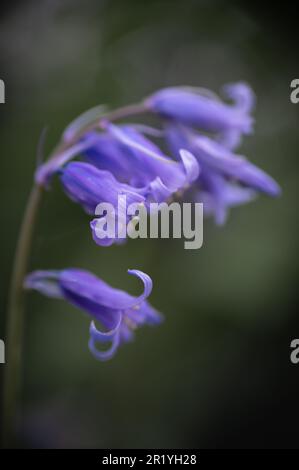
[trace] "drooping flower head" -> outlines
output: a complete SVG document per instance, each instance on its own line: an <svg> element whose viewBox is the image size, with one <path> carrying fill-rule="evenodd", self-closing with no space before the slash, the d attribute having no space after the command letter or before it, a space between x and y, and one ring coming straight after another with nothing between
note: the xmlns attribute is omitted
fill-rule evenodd
<svg viewBox="0 0 299 470"><path fill-rule="evenodd" d="M93 132L81 140L94 143L88 147L86 157L89 163L81 162L73 162L69 163L59 171L62 184L65 191L72 200L82 205L88 214L95 214L95 209L100 202L112 204L116 212L114 216L118 217L119 196L126 195L126 205L137 203L148 207L151 202L165 202L175 193L186 189L198 178L199 168L196 159L191 153L182 149L179 153L179 162L167 157L149 140L145 138L140 131L133 126L127 126L119 127L106 122L106 133L100 133ZM91 222L92 235L97 244L107 246L124 239L118 240L117 236L106 236L106 222L97 218ZM127 218L122 221L123 225L129 222Z"/></svg>
<svg viewBox="0 0 299 470"><path fill-rule="evenodd" d="M137 127L132 125L116 126L110 123L106 123L106 132L89 134L84 138L89 139L95 139L94 144L85 150L85 158L96 167L110 171L119 181L123 181L137 188L148 188L147 192L149 197L158 202L162 199L165 200L171 195L188 187L196 180L199 170L197 160L188 152L179 152L178 162L164 155L160 149L140 132ZM157 186L161 190L159 193Z"/></svg>
<svg viewBox="0 0 299 470"><path fill-rule="evenodd" d="M142 280L145 289L140 296L135 297L121 290L112 287L94 275L87 271L72 268L59 271L34 271L25 278L25 288L36 290L49 297L64 299L73 305L86 312L93 320L90 327L89 349L98 360L108 360L113 356L121 344L131 341L134 337L134 332L137 327L147 324L152 325L159 324L162 320L161 314L152 307L147 300L152 290L152 280L148 275L138 270L129 270L128 272ZM98 349L97 345L110 343L109 349L102 351ZM94 323L98 321L101 325L101 330Z"/></svg>
<svg viewBox="0 0 299 470"><path fill-rule="evenodd" d="M101 170L90 164L83 162L71 162L60 171L60 179L64 189L68 196L75 202L80 203L87 213L94 215L96 207L100 202L108 202L116 206L117 204L119 195L126 195L128 204L135 202L142 203L146 200L139 191L135 188L123 183L120 183L109 171Z"/></svg>
<svg viewBox="0 0 299 470"><path fill-rule="evenodd" d="M280 188L276 181L262 170L242 156L233 153L232 151L213 139L185 126L168 121L165 125L165 134L167 142L176 159L180 148L184 147L190 151L196 157L201 171L194 187L197 191L196 201L204 203L204 209L206 214L215 214L215 221L219 224L225 223L226 215L226 209L231 206L242 204L251 201L259 191L273 197L280 195Z"/></svg>
<svg viewBox="0 0 299 470"><path fill-rule="evenodd" d="M253 120L249 114L254 103L254 96L250 87L243 83L228 85L223 89L226 96L233 100L233 104L229 104L222 101L216 96L201 89L186 87L176 87L166 88L158 91L149 97L145 102L149 109L159 114L163 117L172 119L190 126L198 127L202 130L210 132L222 132L235 129L242 133L247 134L252 132L252 128Z"/></svg>

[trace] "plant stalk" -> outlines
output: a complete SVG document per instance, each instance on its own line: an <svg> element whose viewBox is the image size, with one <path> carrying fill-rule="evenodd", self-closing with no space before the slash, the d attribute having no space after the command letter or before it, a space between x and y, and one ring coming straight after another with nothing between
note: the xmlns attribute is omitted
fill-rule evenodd
<svg viewBox="0 0 299 470"><path fill-rule="evenodd" d="M2 426L2 437L4 447L9 447L13 444L18 396L19 392L23 338L24 306L24 299L25 293L23 287L23 283L27 270L32 243L34 228L37 214L40 203L42 191L42 187L34 184L29 197L20 231L13 267L9 299L7 322L6 347L6 363L4 371L4 391L3 395Z"/></svg>

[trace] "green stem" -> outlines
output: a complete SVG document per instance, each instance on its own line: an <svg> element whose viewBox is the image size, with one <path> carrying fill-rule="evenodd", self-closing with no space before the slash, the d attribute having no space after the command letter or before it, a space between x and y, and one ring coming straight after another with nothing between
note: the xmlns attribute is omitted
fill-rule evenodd
<svg viewBox="0 0 299 470"><path fill-rule="evenodd" d="M32 244L33 234L36 218L41 199L42 187L34 185L31 191L27 204L19 236L13 268L9 298L9 303L7 321L6 352L7 363L4 372L4 382L2 435L4 447L12 446L15 427L16 412L19 387L23 337L24 303L24 294L23 283L26 273Z"/></svg>

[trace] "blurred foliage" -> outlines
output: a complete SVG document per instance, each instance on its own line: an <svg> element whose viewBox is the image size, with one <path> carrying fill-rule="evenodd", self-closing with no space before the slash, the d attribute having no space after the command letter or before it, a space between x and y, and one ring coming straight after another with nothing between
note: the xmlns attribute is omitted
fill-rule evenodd
<svg viewBox="0 0 299 470"><path fill-rule="evenodd" d="M21 445L31 447L234 447L298 445L294 430L299 413L297 397L298 369L289 362L289 341L299 335L299 324L294 306L297 292L298 168L298 108L289 101L289 84L298 69L288 41L287 31L276 29L254 10L236 2L212 1L74 1L42 0L11 3L0 21L0 75L6 82L6 104L0 106L1 186L1 300L0 337L4 339L4 315L13 256L21 219L36 163L35 148L42 128L48 124L47 153L55 145L63 129L77 114L102 102L112 107L137 101L154 90L169 85L189 85L207 87L217 92L226 82L246 80L257 93L256 133L244 142L241 152L276 178L284 190L280 200L262 198L248 206L233 210L226 226L220 229L206 220L203 248L196 252L185 250L181 240L131 240L123 247L98 248L91 240L87 217L80 208L66 198L57 181L45 196L38 224L31 267L48 269L77 266L91 270L115 286L137 294L139 286L126 272L128 268L140 268L154 278L152 303L166 315L162 327L138 330L135 342L122 348L111 362L102 364L95 361L87 349L89 321L87 317L64 302L50 300L33 293L28 296L25 337L22 430Z"/></svg>

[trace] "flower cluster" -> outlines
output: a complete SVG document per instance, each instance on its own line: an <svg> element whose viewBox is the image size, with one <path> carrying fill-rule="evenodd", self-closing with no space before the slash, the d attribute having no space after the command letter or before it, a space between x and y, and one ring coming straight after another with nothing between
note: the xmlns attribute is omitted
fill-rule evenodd
<svg viewBox="0 0 299 470"><path fill-rule="evenodd" d="M89 214L94 216L97 205L102 202L109 202L117 209L118 195L125 195L129 203L137 203L146 206L151 202L170 202L174 196L184 197L185 192L195 201L203 203L205 215L213 215L216 223L221 225L225 222L229 208L252 200L260 192L276 197L281 192L278 184L267 174L235 151L243 136L252 133L253 121L251 114L255 99L251 88L242 82L224 87L224 93L230 102L224 101L207 90L184 87L162 89L145 99L138 111L152 113L160 120L160 130L137 124L113 124L115 117L126 117L124 113L117 116L117 112L103 115L103 108L95 108L75 120L64 132L60 151L37 169L36 183L47 188L54 174L58 174L65 193ZM143 280L145 293L136 298L122 291L114 289L90 273L76 269L67 269L63 271L36 271L28 275L24 287L37 290L48 296L62 298L87 312L93 319L90 328L89 347L94 356L102 360L112 357L119 345L132 339L134 328L144 324L158 324L162 317L146 300L152 290L152 282L148 275L136 270L128 271ZM121 241L114 238L98 238L95 229L98 219L89 222L93 238L98 245L107 246ZM96 348L97 343L108 343L110 348L102 352ZM164 153L157 141L164 145L169 155ZM94 321L100 322L102 330L98 328Z"/></svg>

